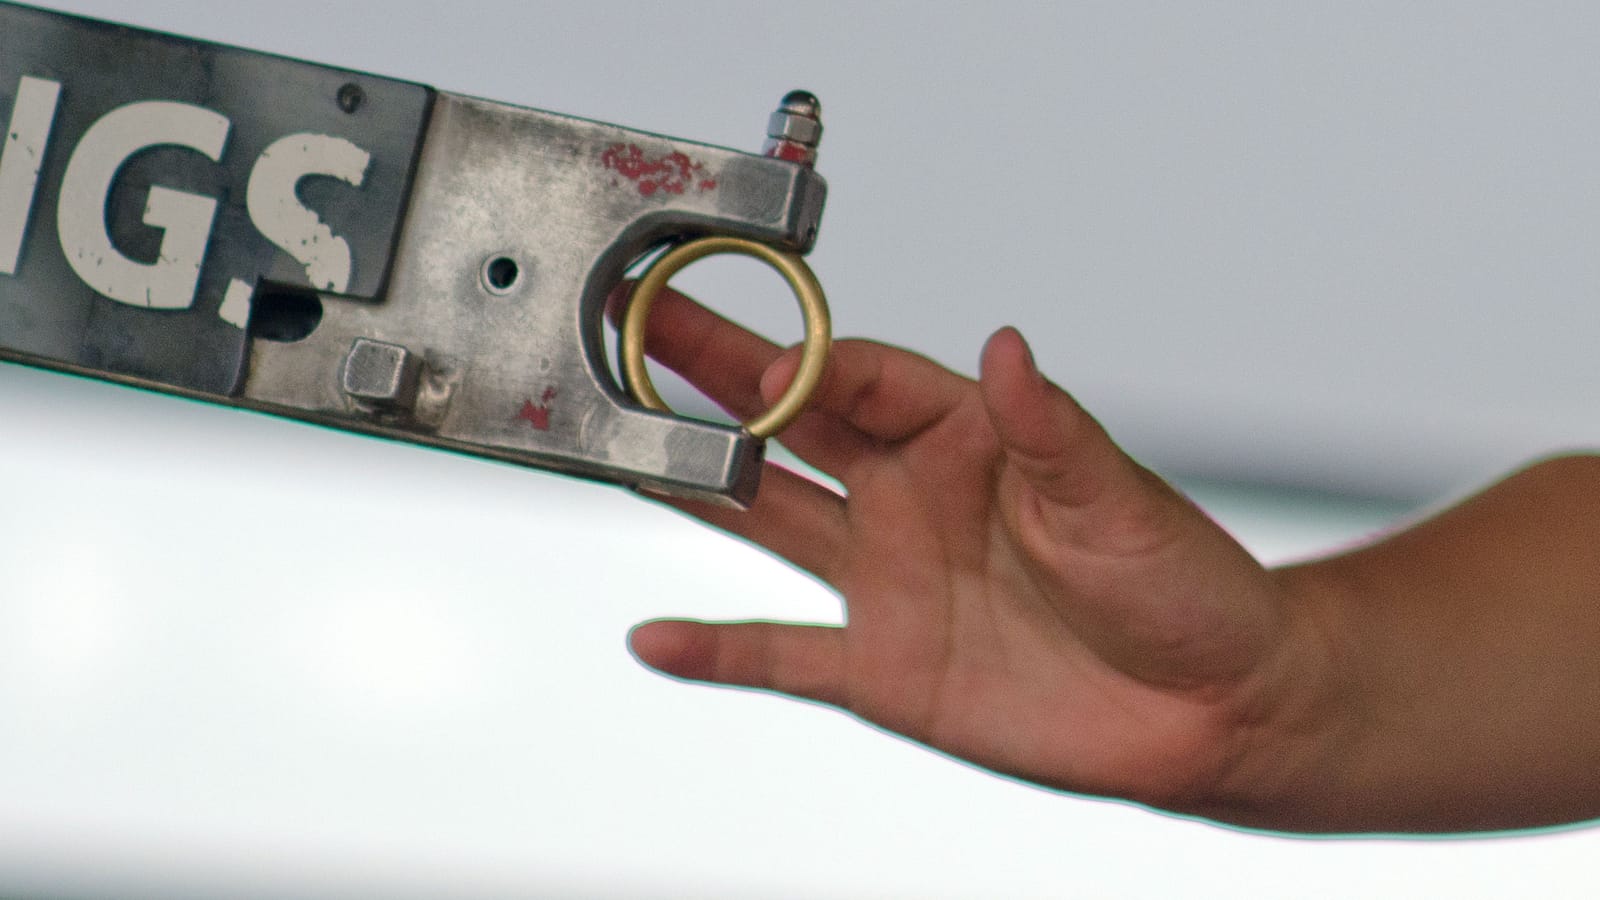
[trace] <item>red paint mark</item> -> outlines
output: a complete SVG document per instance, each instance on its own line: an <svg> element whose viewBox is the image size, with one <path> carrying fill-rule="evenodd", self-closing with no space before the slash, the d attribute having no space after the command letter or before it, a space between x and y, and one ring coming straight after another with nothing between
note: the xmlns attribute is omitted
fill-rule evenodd
<svg viewBox="0 0 1600 900"><path fill-rule="evenodd" d="M773 143L766 151L766 156L784 161L799 163L809 163L813 157L811 148L793 141L781 140Z"/></svg>
<svg viewBox="0 0 1600 900"><path fill-rule="evenodd" d="M683 153L675 151L658 157L648 157L639 145L618 143L610 146L600 156L604 167L635 183L640 194L648 198L659 193L683 195L692 187L703 193L716 189L718 185L716 179L708 177L706 166Z"/></svg>
<svg viewBox="0 0 1600 900"><path fill-rule="evenodd" d="M536 405L530 400L526 400L517 417L528 422L534 429L542 431L548 430L550 426L551 403L557 394L557 390L553 387L546 388L541 397L540 405Z"/></svg>

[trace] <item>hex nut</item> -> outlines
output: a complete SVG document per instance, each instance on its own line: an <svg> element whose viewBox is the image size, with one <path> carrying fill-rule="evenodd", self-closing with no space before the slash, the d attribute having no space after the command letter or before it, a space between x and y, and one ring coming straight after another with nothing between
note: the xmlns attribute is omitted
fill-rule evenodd
<svg viewBox="0 0 1600 900"><path fill-rule="evenodd" d="M821 122L814 118L793 114L781 109L770 116L767 128L769 138L792 141L812 146L819 144L823 129Z"/></svg>

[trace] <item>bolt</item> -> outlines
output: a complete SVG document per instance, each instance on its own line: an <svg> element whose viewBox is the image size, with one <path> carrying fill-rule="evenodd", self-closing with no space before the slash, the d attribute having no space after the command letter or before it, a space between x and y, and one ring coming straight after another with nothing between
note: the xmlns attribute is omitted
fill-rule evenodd
<svg viewBox="0 0 1600 900"><path fill-rule="evenodd" d="M803 90L794 90L785 95L778 109L771 114L767 130L767 140L762 151L766 156L808 166L814 166L823 129L820 119L822 105L816 96Z"/></svg>
<svg viewBox="0 0 1600 900"><path fill-rule="evenodd" d="M407 411L415 404L422 361L403 346L359 337L352 344L341 373L341 386L345 394L360 406L373 411Z"/></svg>

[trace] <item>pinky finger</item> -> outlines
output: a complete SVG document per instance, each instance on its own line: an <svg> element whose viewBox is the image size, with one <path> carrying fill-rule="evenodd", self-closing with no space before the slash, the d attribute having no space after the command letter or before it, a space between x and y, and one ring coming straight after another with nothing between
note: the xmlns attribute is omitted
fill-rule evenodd
<svg viewBox="0 0 1600 900"><path fill-rule="evenodd" d="M638 625L629 637L632 650L641 663L668 675L703 682L764 689L837 706L846 705L843 627L765 622L713 623L685 620L655 620Z"/></svg>

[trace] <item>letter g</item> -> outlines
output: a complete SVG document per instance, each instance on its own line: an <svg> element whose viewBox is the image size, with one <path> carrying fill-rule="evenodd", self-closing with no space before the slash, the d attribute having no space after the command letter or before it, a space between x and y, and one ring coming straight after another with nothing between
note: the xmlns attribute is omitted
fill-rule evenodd
<svg viewBox="0 0 1600 900"><path fill-rule="evenodd" d="M88 286L109 299L132 305L162 309L185 309L192 305L218 202L211 198L158 186L151 187L142 221L164 230L158 258L152 265L135 262L114 248L106 224L106 203L116 176L131 156L152 146L177 145L198 151L215 162L220 161L230 128L229 120L215 112L194 105L165 101L131 102L105 115L88 129L70 158L64 177L58 208L58 233L66 260Z"/></svg>

